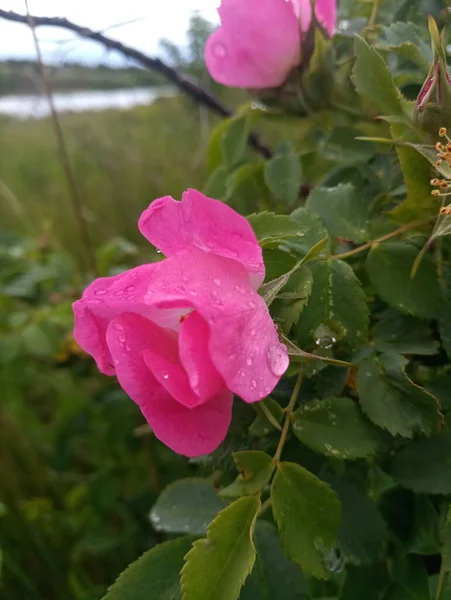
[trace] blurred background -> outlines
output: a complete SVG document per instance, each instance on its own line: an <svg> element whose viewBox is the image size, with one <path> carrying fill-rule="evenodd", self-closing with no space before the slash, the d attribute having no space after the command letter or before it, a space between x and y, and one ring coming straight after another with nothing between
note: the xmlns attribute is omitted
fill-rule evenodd
<svg viewBox="0 0 451 600"><path fill-rule="evenodd" d="M139 233L136 224L141 211L155 198L169 194L179 198L186 187L202 187L206 177L204 158L209 135L219 119L184 95L159 74L141 68L125 56L56 27L35 27L64 140L57 141L30 27L10 20L0 16L0 538L0 595L11 600L98 600L124 567L160 539L148 520L148 512L161 490L172 479L201 472L201 468L166 449L152 437L135 405L124 395L114 380L98 373L92 360L83 354L73 340L71 304L96 272L104 277L157 257ZM151 56L157 56L220 95L203 67L203 45L216 20L214 0L175 0L171 2L59 0L29 0L30 14L63 18L106 35ZM0 10L26 14L25 2L1 0ZM62 164L67 151L73 179L69 186ZM240 101L239 96L226 99L233 105Z"/></svg>

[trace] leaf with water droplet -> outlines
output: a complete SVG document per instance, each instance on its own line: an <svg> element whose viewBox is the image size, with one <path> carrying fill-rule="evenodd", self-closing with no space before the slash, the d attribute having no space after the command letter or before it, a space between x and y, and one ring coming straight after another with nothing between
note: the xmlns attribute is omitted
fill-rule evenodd
<svg viewBox="0 0 451 600"><path fill-rule="evenodd" d="M382 440L382 434L363 415L357 403L348 398L329 398L324 400L315 400L300 407L293 415L293 431L300 441L313 450L327 456L343 460L352 460L371 456L376 453Z"/></svg>
<svg viewBox="0 0 451 600"><path fill-rule="evenodd" d="M317 339L316 330L321 326L326 326L337 341L337 346L341 347L348 352L353 350L361 345L366 336L368 327L368 309L366 296L359 281L348 264L339 260L331 260L308 263L313 277L312 293L299 321L296 328L299 343L301 347L310 348L314 347Z"/></svg>
<svg viewBox="0 0 451 600"><path fill-rule="evenodd" d="M305 574L322 579L327 578L328 574L323 562L326 554L335 548L341 515L340 503L336 494L329 485L299 465L294 463L286 462L279 465L272 484L271 497L274 517L277 523L282 544L289 558L300 566Z"/></svg>
<svg viewBox="0 0 451 600"><path fill-rule="evenodd" d="M249 494L255 494L261 492L268 482L274 470L274 465L272 457L265 453L260 451L242 451L233 453L233 459L239 472L238 476L234 482L220 491L220 496L226 498L234 498L243 496Z"/></svg>
<svg viewBox="0 0 451 600"><path fill-rule="evenodd" d="M152 508L150 515L151 522L158 531L164 531L170 533L181 533L204 534L206 530L206 526L225 505L217 496L210 481L206 479L196 478L188 478L176 481L165 488Z"/></svg>

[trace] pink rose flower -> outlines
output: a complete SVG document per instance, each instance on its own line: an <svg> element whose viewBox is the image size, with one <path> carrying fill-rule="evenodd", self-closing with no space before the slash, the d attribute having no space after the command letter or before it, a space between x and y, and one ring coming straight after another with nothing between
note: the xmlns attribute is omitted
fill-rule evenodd
<svg viewBox="0 0 451 600"><path fill-rule="evenodd" d="M279 342L278 335L265 303L256 291L264 280L265 272L261 249L249 222L225 204L209 198L194 190L187 190L180 202L168 197L155 200L138 220L141 233L167 256L164 261L143 265L116 276L96 279L73 306L75 317L74 335L79 345L95 359L101 372L107 375L116 375L124 391L137 403L157 438L176 452L189 456L211 453L225 438L231 419L232 395L236 394L249 403L262 399L271 392L288 366L286 347Z"/></svg>
<svg viewBox="0 0 451 600"><path fill-rule="evenodd" d="M207 42L205 52L206 65L213 79L226 86L248 88L268 88L277 87L283 84L291 70L301 62L302 54L302 34L309 30L312 15L310 0L223 0L218 10L222 25L212 34ZM336 24L336 0L315 0L315 13L318 20L330 35L333 35Z"/></svg>

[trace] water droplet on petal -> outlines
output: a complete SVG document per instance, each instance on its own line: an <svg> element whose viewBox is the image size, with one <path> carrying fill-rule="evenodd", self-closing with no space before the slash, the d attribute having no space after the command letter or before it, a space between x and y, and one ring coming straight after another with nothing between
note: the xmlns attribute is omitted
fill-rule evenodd
<svg viewBox="0 0 451 600"><path fill-rule="evenodd" d="M197 292L194 290L189 290L189 294L192 296L197 296Z"/></svg>
<svg viewBox="0 0 451 600"><path fill-rule="evenodd" d="M124 290L118 290L113 294L118 297L124 295Z"/></svg>
<svg viewBox="0 0 451 600"><path fill-rule="evenodd" d="M214 56L219 59L222 59L226 57L228 53L227 50L226 46L222 43L221 42L217 42L213 47L212 51Z"/></svg>
<svg viewBox="0 0 451 600"><path fill-rule="evenodd" d="M95 291L95 294L98 295L103 295L108 291L105 289L99 289Z"/></svg>
<svg viewBox="0 0 451 600"><path fill-rule="evenodd" d="M253 363L253 361L251 357L248 357L246 360L246 364L249 366L251 366Z"/></svg>
<svg viewBox="0 0 451 600"><path fill-rule="evenodd" d="M238 285L235 286L236 291L242 294L246 293L245 292L245 289L242 287Z"/></svg>
<svg viewBox="0 0 451 600"><path fill-rule="evenodd" d="M255 308L256 306L256 305L253 301L249 301L247 304L249 308Z"/></svg>
<svg viewBox="0 0 451 600"><path fill-rule="evenodd" d="M250 331L250 335L253 336L255 336L256 332L256 331L255 329L251 329Z"/></svg>
<svg viewBox="0 0 451 600"><path fill-rule="evenodd" d="M289 359L286 351L286 347L279 343L274 343L269 346L267 352L267 360L268 366L270 370L275 376L280 377L286 370L289 364Z"/></svg>
<svg viewBox="0 0 451 600"><path fill-rule="evenodd" d="M235 354L230 354L229 357L230 360L233 360L235 358Z"/></svg>
<svg viewBox="0 0 451 600"><path fill-rule="evenodd" d="M214 279L213 280L213 284L219 287L220 285L221 287L221 283L220 279L216 278Z"/></svg>
<svg viewBox="0 0 451 600"><path fill-rule="evenodd" d="M166 373L165 373L162 375L165 380L167 380L169 377L170 376Z"/></svg>
<svg viewBox="0 0 451 600"><path fill-rule="evenodd" d="M123 331L124 329L123 325L122 325L118 323L117 322L114 326L117 331Z"/></svg>
<svg viewBox="0 0 451 600"><path fill-rule="evenodd" d="M251 382L251 389L255 389L257 387L257 383L256 379L252 379Z"/></svg>
<svg viewBox="0 0 451 600"><path fill-rule="evenodd" d="M135 286L134 285L130 285L125 288L125 292L133 292L135 290Z"/></svg>

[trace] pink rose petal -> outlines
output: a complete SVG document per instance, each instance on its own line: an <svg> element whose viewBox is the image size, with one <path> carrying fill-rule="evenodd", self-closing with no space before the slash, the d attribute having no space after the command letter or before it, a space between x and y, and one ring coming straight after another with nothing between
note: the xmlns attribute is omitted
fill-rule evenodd
<svg viewBox="0 0 451 600"><path fill-rule="evenodd" d="M139 406L155 435L159 439L177 453L192 457L210 453L221 443L227 432L231 418L232 395L229 391L221 393L207 403L191 409L184 406L172 398L168 391L160 385L145 364L143 355L148 346L153 330L148 319L138 314L126 313L114 318L108 328L106 338L109 350L114 361L117 376L123 389Z"/></svg>
<svg viewBox="0 0 451 600"><path fill-rule="evenodd" d="M207 67L212 77L218 82L231 87L258 88L268 88L281 86L292 68L300 62L300 35L298 23L292 5L285 0L222 0L221 6L218 10L222 25L207 41L205 55Z"/></svg>
<svg viewBox="0 0 451 600"><path fill-rule="evenodd" d="M207 399L213 397L222 390L226 389L224 381L217 370L212 361L209 352L210 329L206 322L197 311L193 311L188 316L183 319L180 329L179 344L180 359L188 376L192 390L202 399Z"/></svg>
<svg viewBox="0 0 451 600"><path fill-rule="evenodd" d="M224 380L227 387L247 402L260 400L271 392L288 366L288 359L285 347L279 343L278 335L265 303L252 287L244 267L235 261L200 251L194 251L190 254L170 258L157 264L151 274L150 283L153 293L150 301L155 308L194 308L206 321L210 329L209 351L212 361ZM184 280L183 289L177 284Z"/></svg>
<svg viewBox="0 0 451 600"><path fill-rule="evenodd" d="M207 197L195 190L190 189L183 194L182 201L177 201L168 196L155 200L143 213L139 221L139 228L142 234L168 257L190 253L194 248L236 260L242 263L249 272L254 285L257 289L264 280L265 272L261 248L248 221L224 203Z"/></svg>

